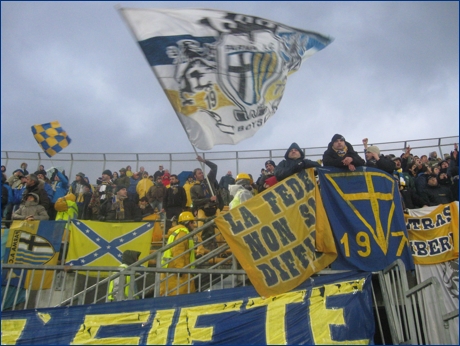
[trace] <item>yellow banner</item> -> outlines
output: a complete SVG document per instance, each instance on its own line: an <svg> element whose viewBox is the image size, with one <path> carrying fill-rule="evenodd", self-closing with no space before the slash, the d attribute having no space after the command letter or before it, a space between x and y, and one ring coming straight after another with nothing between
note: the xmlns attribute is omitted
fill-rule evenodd
<svg viewBox="0 0 460 346"><path fill-rule="evenodd" d="M415 264L435 264L449 261L458 257L459 253L459 228L458 217L459 213L456 202L438 206L436 209L422 216L412 216L405 214L406 227L408 231L413 258Z"/></svg>
<svg viewBox="0 0 460 346"><path fill-rule="evenodd" d="M336 259L337 253L330 225L325 212L316 182L313 169L308 169L286 179L260 194L241 204L236 208L216 218L215 223L224 236L233 253L247 273L252 283L260 295L266 297L284 293L293 289L312 275L323 269Z"/></svg>

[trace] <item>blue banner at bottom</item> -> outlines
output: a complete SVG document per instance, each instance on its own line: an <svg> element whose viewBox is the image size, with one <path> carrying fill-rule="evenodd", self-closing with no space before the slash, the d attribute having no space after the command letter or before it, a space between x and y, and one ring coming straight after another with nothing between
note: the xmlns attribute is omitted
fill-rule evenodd
<svg viewBox="0 0 460 346"><path fill-rule="evenodd" d="M2 312L2 344L49 344L115 344L313 344L331 344L336 343L359 344L372 344L375 327L372 307L371 274L357 272L312 277L292 291L265 299L259 296L253 287L234 288L186 295L101 304Z"/></svg>

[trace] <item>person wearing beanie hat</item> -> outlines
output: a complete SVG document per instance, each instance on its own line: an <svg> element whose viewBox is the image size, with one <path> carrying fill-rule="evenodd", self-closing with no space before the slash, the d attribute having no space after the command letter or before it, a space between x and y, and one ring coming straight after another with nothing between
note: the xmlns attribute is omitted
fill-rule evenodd
<svg viewBox="0 0 460 346"><path fill-rule="evenodd" d="M427 184L422 191L421 197L426 201L427 206L436 206L442 204L448 204L453 202L453 198L452 191L447 187L439 184L438 176L433 173L427 174Z"/></svg>
<svg viewBox="0 0 460 346"><path fill-rule="evenodd" d="M316 167L321 167L316 161L305 159L305 155L297 143L293 142L289 147L284 155L285 159L283 160L275 167L274 174L278 182L294 174L299 172L304 169Z"/></svg>
<svg viewBox="0 0 460 346"><path fill-rule="evenodd" d="M124 220L141 221L141 215L140 210L133 201L128 198L127 189L125 186L116 186L115 193L112 198L108 199L106 202L101 204L99 215L98 217L99 221L112 220Z"/></svg>
<svg viewBox="0 0 460 346"><path fill-rule="evenodd" d="M125 168L121 168L119 171L120 173L119 177L113 182L118 186L123 186L127 188L130 186L130 178L126 175L126 171L127 172Z"/></svg>
<svg viewBox="0 0 460 346"><path fill-rule="evenodd" d="M54 191L51 185L51 181L48 179L46 175L48 173L44 170L39 170L34 173L42 184L51 202L54 196Z"/></svg>
<svg viewBox="0 0 460 346"><path fill-rule="evenodd" d="M335 134L332 138L329 144L327 149L323 155L323 166L330 166L340 168L344 168L350 171L355 171L356 167L363 166L365 165L365 162L354 149L352 145L348 142L347 142L343 136L339 134Z"/></svg>
<svg viewBox="0 0 460 346"><path fill-rule="evenodd" d="M104 170L102 174L100 183L99 183L94 192L90 204L89 202L88 208L91 208L92 212L93 219L99 220L99 215L101 211L102 204L107 204L110 199L111 201L113 194L113 188L111 179L112 173L110 170Z"/></svg>
<svg viewBox="0 0 460 346"><path fill-rule="evenodd" d="M112 172L109 170L107 169L103 171L102 174L102 175L106 175L110 177L111 180L112 176Z"/></svg>
<svg viewBox="0 0 460 346"><path fill-rule="evenodd" d="M69 193L73 194L77 197L76 198L75 202L78 207L78 214L83 214L79 212L84 208L85 202L85 191L86 193L85 187L86 183L84 179L85 178L85 174L81 172L79 172L78 174L77 172L75 179L71 184L69 188ZM88 204L87 202L86 205Z"/></svg>
<svg viewBox="0 0 460 346"><path fill-rule="evenodd" d="M394 173L396 166L394 162L380 154L380 149L376 146L369 146L365 151L366 162L366 166L376 168L384 171L391 175Z"/></svg>
<svg viewBox="0 0 460 346"><path fill-rule="evenodd" d="M13 189L17 188L21 183L21 177L25 176L24 175L24 173L21 169L17 169L13 171L13 173L7 180L8 185Z"/></svg>
<svg viewBox="0 0 460 346"><path fill-rule="evenodd" d="M275 178L274 173L276 166L276 165L274 161L270 159L265 162L265 170L263 170L261 176L257 181L257 190L259 193L274 185L277 181L276 176ZM268 183L267 180L270 182L272 183Z"/></svg>
<svg viewBox="0 0 460 346"><path fill-rule="evenodd" d="M25 220L29 221L40 220L49 220L49 216L46 210L43 206L39 204L39 195L35 193L30 192L30 193L25 194L24 200L21 204L18 210L13 213L12 218L15 220Z"/></svg>

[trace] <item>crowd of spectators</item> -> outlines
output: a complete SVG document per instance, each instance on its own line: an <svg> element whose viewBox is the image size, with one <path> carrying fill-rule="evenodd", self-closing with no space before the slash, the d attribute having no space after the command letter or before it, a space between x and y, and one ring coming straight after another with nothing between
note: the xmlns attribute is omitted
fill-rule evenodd
<svg viewBox="0 0 460 346"><path fill-rule="evenodd" d="M62 171L55 169L46 170L42 164L34 173L29 173L27 163L23 163L7 178L6 167L2 165L2 217L7 221L14 219L41 220L46 219L55 220L60 212L60 218L73 217L85 220L140 220L151 213L166 213L168 220L177 219L182 211L197 211L193 207L192 192L200 190L194 204L201 204L201 190L203 175L190 174L185 184L180 185L177 174L172 174L161 165L155 173L151 175L141 166L138 172L133 172L131 166L123 167L117 171L104 170L94 185L90 184L87 176L82 172L76 174L73 181ZM323 160L313 161L307 159L298 145L294 143L289 147L284 159L277 164L273 160L268 159L258 178L254 180L250 173L251 191L253 195L261 192L303 168L326 166L334 166L353 171L360 166L374 167L392 175L398 184L404 209L412 209L458 201L458 145L454 144L454 150L438 159L436 151L421 156L413 155L409 146L401 156L382 154L377 146L369 146L367 138L363 139L364 151L362 157L341 134L335 134L323 156ZM214 179L212 194L218 195L211 203L219 209L229 205L234 196L230 192L230 188L236 182L229 170L218 182ZM69 209L71 205L71 215L64 215ZM216 174L217 168L212 168L211 173ZM208 165L210 161L200 160ZM206 215L213 214L206 210ZM204 208L211 208L207 204Z"/></svg>

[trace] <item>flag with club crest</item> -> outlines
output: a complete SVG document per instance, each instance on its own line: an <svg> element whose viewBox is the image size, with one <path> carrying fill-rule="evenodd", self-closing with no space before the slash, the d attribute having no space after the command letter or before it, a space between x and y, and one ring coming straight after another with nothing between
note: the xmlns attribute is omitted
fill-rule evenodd
<svg viewBox="0 0 460 346"><path fill-rule="evenodd" d="M49 123L33 125L31 128L35 139L39 145L48 157L51 157L58 153L68 146L71 142L71 139L63 129L58 121L53 121Z"/></svg>
<svg viewBox="0 0 460 346"><path fill-rule="evenodd" d="M275 113L278 108L284 92L288 76L299 69L303 61L332 42L332 38L314 32L297 29L269 20L253 16L207 9L134 9L122 8L120 12L135 36L148 62L159 81L174 109L192 144L202 150L207 150L218 144L235 144L254 135Z"/></svg>

